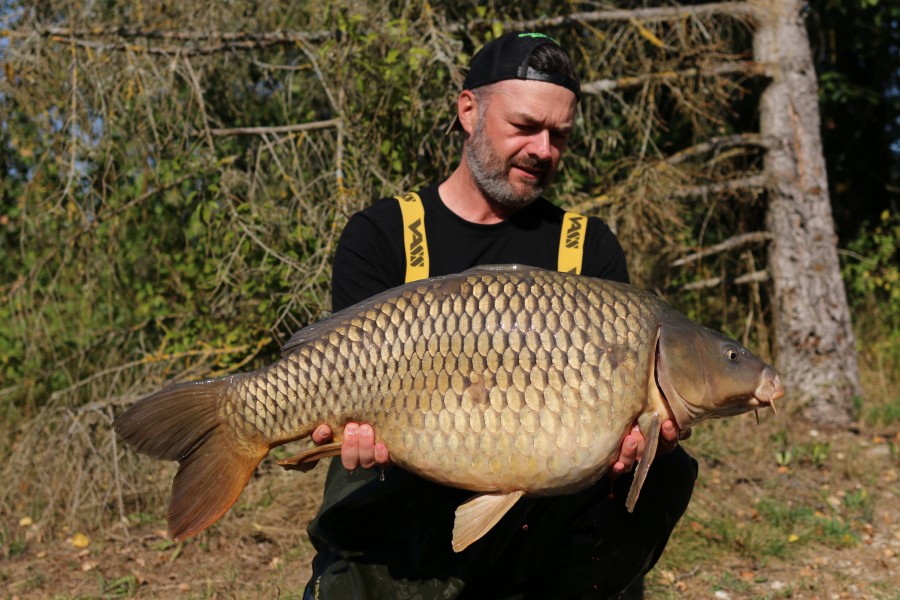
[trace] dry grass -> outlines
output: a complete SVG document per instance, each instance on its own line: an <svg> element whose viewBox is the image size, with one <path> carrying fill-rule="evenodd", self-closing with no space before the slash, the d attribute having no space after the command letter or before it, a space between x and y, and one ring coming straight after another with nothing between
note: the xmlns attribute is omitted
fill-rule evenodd
<svg viewBox="0 0 900 600"><path fill-rule="evenodd" d="M308 578L312 551L304 528L319 506L325 471L324 467L304 476L268 466L256 476L232 510L211 529L179 544L169 541L166 531L164 500L147 513L137 512L118 522L113 513L105 523L78 522L60 527L38 524L21 526L19 519L5 515L2 524L4 565L0 570L0 582L8 590L5 598L87 598L108 597L166 598L299 598ZM174 469L158 464L146 465L156 479L171 481ZM91 543L85 548L75 547L74 535L85 533Z"/></svg>
<svg viewBox="0 0 900 600"><path fill-rule="evenodd" d="M689 512L678 526L663 560L647 578L648 598L896 598L900 584L900 499L898 485L900 437L869 429L857 433L814 431L785 417L766 417L759 427L748 417L698 427L688 446L701 463L701 474ZM0 576L11 597L30 598L136 597L141 598L299 598L307 579L312 552L304 528L318 506L325 469L321 467L311 474L286 473L268 466L254 479L233 510L208 531L177 545L166 539L163 502L147 513L130 513L126 523L116 522L114 512L105 524L73 521L73 526L21 525L15 515L4 515L2 529L5 560ZM790 464L780 470L774 456L785 440L796 449ZM173 469L149 463L150 479L170 479ZM86 533L91 541L87 548L76 548L71 541L75 533ZM812 452L820 444L828 447L820 456Z"/></svg>
<svg viewBox="0 0 900 600"><path fill-rule="evenodd" d="M865 427L857 433L817 429L786 416L766 418L758 428L749 417L720 423L697 432L688 445L701 464L700 477L692 502L658 567L648 576L648 588L654 598L738 598L897 598L900 545L900 497L898 490L900 434L895 423L892 432Z"/></svg>

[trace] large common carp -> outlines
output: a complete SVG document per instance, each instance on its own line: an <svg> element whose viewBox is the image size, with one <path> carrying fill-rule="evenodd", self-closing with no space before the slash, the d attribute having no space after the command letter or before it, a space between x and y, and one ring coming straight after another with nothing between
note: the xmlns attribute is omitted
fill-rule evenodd
<svg viewBox="0 0 900 600"><path fill-rule="evenodd" d="M522 495L555 495L578 491L599 480L617 455L623 438L636 420L649 440L626 504L631 510L655 452L661 421L672 417L681 430L705 418L735 415L769 405L784 393L777 373L733 339L691 322L657 297L631 285L513 265L479 267L460 274L423 280L389 290L299 331L285 346L280 360L258 371L173 386L141 400L115 421L115 429L135 450L160 459L180 461L168 514L170 534L177 540L204 530L232 506L261 460L275 446L309 436L318 425L327 423L339 435L347 421L369 422L397 465L441 484L482 492L457 510L452 546L459 551L485 534ZM340 454L340 439L281 462L287 468L306 469L322 457Z"/></svg>

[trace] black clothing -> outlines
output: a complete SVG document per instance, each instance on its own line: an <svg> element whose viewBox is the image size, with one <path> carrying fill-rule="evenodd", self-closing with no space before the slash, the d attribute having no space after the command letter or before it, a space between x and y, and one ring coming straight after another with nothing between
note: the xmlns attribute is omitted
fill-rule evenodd
<svg viewBox="0 0 900 600"><path fill-rule="evenodd" d="M539 199L503 222L485 225L465 221L445 206L439 197L437 186L429 186L419 192L423 204L431 267L430 277L458 273L477 265L515 263L556 270L561 227L564 211L544 199ZM377 293L404 283L406 264L403 242L402 219L398 201L394 198L384 198L350 218L340 239L333 265L333 310L337 311L366 299ZM597 218L590 218L586 234L582 274L616 281L629 282L624 253L617 239L604 222Z"/></svg>
<svg viewBox="0 0 900 600"><path fill-rule="evenodd" d="M652 567L662 552L671 530L686 508L696 477L696 462L681 449L656 457L634 513L628 514L623 503L632 480L630 474L619 477L613 485L607 477L580 493L550 498L522 498L485 537L457 555L450 549L455 509L472 496L472 492L438 485L396 467L346 472L339 460L331 462L321 511L309 526L309 535L318 552L313 562L313 576L306 591L307 598L573 598L614 596ZM496 226L469 223L445 207L434 186L421 190L431 265L431 276L455 273L480 264L519 263L555 270L564 211L542 198ZM386 197L351 218L342 236L334 259L333 308L339 310L404 282L405 270L401 213L396 199ZM582 274L627 282L624 254L616 238L602 221L591 217L587 228Z"/></svg>

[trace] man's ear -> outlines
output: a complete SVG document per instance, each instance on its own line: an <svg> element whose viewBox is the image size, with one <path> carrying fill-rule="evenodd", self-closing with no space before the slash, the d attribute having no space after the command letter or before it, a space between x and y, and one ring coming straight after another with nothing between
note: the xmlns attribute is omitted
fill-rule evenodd
<svg viewBox="0 0 900 600"><path fill-rule="evenodd" d="M467 135L471 135L474 132L478 116L478 109L477 100L474 94L469 90L463 90L460 94L458 100L458 118L461 126Z"/></svg>

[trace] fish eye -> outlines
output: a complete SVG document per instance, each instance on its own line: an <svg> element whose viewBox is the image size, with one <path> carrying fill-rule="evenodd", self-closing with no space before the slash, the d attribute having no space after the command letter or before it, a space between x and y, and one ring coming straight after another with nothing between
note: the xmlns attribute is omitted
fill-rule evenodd
<svg viewBox="0 0 900 600"><path fill-rule="evenodd" d="M733 362L738 360L739 354L737 350L733 348L727 348L725 351L725 355L728 360Z"/></svg>

